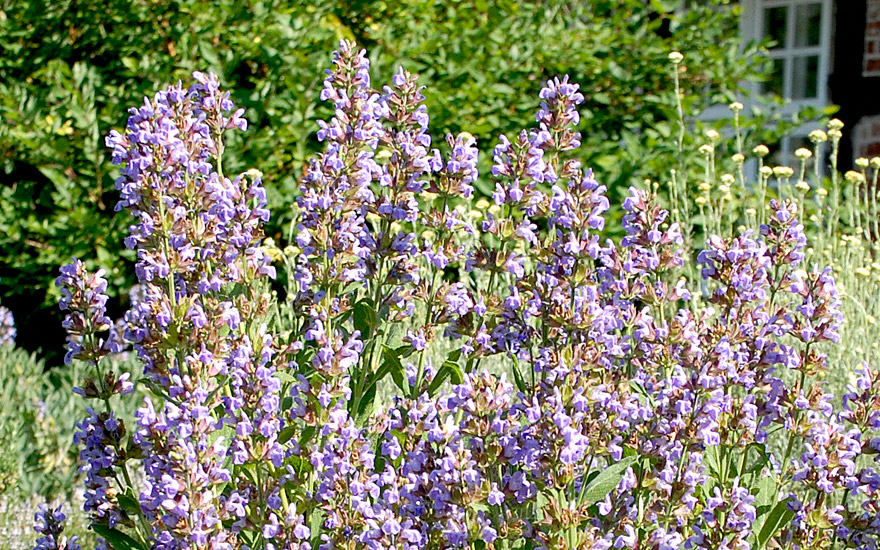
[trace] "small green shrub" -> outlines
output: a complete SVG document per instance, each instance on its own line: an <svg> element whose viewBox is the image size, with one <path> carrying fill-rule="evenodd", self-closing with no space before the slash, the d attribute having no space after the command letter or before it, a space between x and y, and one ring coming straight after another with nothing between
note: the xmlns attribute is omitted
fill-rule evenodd
<svg viewBox="0 0 880 550"><path fill-rule="evenodd" d="M84 405L70 398L70 392L80 374L81 367L75 365L46 372L44 363L25 351L8 346L0 346L0 397L4 406L0 410L0 442L4 451L0 456L0 493L6 494L16 488L24 493L53 494L72 493L76 477L76 451L71 442L75 419L84 413Z"/></svg>
<svg viewBox="0 0 880 550"><path fill-rule="evenodd" d="M0 468L0 550L16 550L32 547L34 513L38 505L47 501L63 505L69 520L64 533L69 536L77 535L83 545L94 546L96 536L88 530L88 520L82 510L83 502L77 449L73 441L75 425L86 413L86 402L71 397L73 387L81 383L87 371L86 367L79 363L47 370L45 363L34 355L11 345L0 344ZM131 400L113 401L121 414L132 414L134 401L141 396L133 396Z"/></svg>

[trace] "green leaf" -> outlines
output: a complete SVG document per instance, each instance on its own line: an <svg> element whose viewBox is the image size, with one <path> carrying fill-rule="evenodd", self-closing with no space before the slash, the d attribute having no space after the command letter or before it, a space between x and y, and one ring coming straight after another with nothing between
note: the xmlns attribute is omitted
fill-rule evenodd
<svg viewBox="0 0 880 550"><path fill-rule="evenodd" d="M527 390L527 385L520 372L515 364L511 366L511 370L513 374L514 381L516 386L519 391L525 393Z"/></svg>
<svg viewBox="0 0 880 550"><path fill-rule="evenodd" d="M298 381L297 377L293 374L285 370L277 370L274 375L277 379L283 383L297 383Z"/></svg>
<svg viewBox="0 0 880 550"><path fill-rule="evenodd" d="M404 368L401 362L397 350L385 346L383 350L383 365L379 370L387 368L395 383L401 391L406 392L410 391L406 378Z"/></svg>
<svg viewBox="0 0 880 550"><path fill-rule="evenodd" d="M461 384L463 377L460 366L455 362L447 360L443 363L426 391L433 396L447 378L454 384Z"/></svg>
<svg viewBox="0 0 880 550"><path fill-rule="evenodd" d="M198 43L199 50L205 62L207 62L209 67L219 72L222 72L222 68L220 60L215 49L212 44L205 40L203 40Z"/></svg>
<svg viewBox="0 0 880 550"><path fill-rule="evenodd" d="M725 456L722 447L718 445L711 446L706 446L704 453L704 458L703 463L706 465L708 474L723 485L724 480L723 479L725 468L725 461L729 462L730 458Z"/></svg>
<svg viewBox="0 0 880 550"><path fill-rule="evenodd" d="M307 426L300 437L299 441L299 445L302 447L306 446L314 437L317 432L317 428L314 426Z"/></svg>
<svg viewBox="0 0 880 550"><path fill-rule="evenodd" d="M756 539L757 548L761 549L765 548L770 541L781 528L790 522L794 516L794 512L789 509L786 500L782 500L775 505L766 518L760 531Z"/></svg>
<svg viewBox="0 0 880 550"><path fill-rule="evenodd" d="M775 475L761 475L757 482L757 490L755 503L756 507L767 507L768 509L772 505L776 495L776 483L777 483Z"/></svg>
<svg viewBox="0 0 880 550"><path fill-rule="evenodd" d="M124 511L130 515L136 516L142 513L138 499L134 495L134 493L131 487L127 487L124 493L117 494L117 501L119 505Z"/></svg>
<svg viewBox="0 0 880 550"><path fill-rule="evenodd" d="M369 302L362 300L355 304L353 311L353 323L356 330L360 331L362 340L366 340L370 338L378 325L378 317L376 311Z"/></svg>
<svg viewBox="0 0 880 550"><path fill-rule="evenodd" d="M651 7L661 13L672 13L676 8L679 4L678 0L651 0Z"/></svg>
<svg viewBox="0 0 880 550"><path fill-rule="evenodd" d="M297 474L298 476L303 477L307 474L312 471L312 467L311 463L307 460L301 457L293 455L285 460L285 464L291 466Z"/></svg>
<svg viewBox="0 0 880 550"><path fill-rule="evenodd" d="M371 385L376 385L389 374L391 373L396 366L395 362L385 360L372 375L372 380L368 383ZM399 358L399 354L397 351L393 351L394 354ZM364 393L369 392L369 388L367 388ZM399 359L397 363L400 363Z"/></svg>
<svg viewBox="0 0 880 550"><path fill-rule="evenodd" d="M394 353L401 358L407 358L411 356L416 350L409 344L405 344L394 349Z"/></svg>
<svg viewBox="0 0 880 550"><path fill-rule="evenodd" d="M373 411L373 405L375 401L377 390L377 383L371 383L358 403L357 417L361 418L365 416L369 416Z"/></svg>
<svg viewBox="0 0 880 550"><path fill-rule="evenodd" d="M207 435L209 444L212 444L220 438L223 437L224 441L228 442L234 439L236 434L235 428L228 424L224 424L223 428L215 431Z"/></svg>
<svg viewBox="0 0 880 550"><path fill-rule="evenodd" d="M747 474L760 474L770 463L770 458L767 452L765 444L752 443L743 449L747 459L749 455L750 450L753 449L757 452L757 456L751 465L745 466L742 472L738 472L738 475L743 476ZM766 476L761 476L762 481L769 478Z"/></svg>
<svg viewBox="0 0 880 550"><path fill-rule="evenodd" d="M92 524L91 527L96 534L107 541L108 545L115 550L145 550L147 548L128 535L114 528L101 524Z"/></svg>
<svg viewBox="0 0 880 550"><path fill-rule="evenodd" d="M278 436L277 441L278 443L283 445L291 439L298 429L298 426L287 426L281 430Z"/></svg>
<svg viewBox="0 0 880 550"><path fill-rule="evenodd" d="M546 516L545 511L544 511L551 501L543 491L538 491L536 498L536 505L537 519L539 522L544 520Z"/></svg>
<svg viewBox="0 0 880 550"><path fill-rule="evenodd" d="M582 503L588 503L593 504L602 500L617 486L630 466L637 461L639 457L636 454L623 459L605 469L589 482L582 490L579 500Z"/></svg>
<svg viewBox="0 0 880 550"><path fill-rule="evenodd" d="M322 533L323 517L323 511L319 509L314 509L310 518L310 529L312 536L312 544L314 547L321 542L320 535Z"/></svg>

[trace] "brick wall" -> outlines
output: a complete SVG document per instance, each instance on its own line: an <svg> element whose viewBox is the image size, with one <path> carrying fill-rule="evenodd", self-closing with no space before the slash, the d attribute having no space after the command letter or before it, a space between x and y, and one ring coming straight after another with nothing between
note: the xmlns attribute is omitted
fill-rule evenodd
<svg viewBox="0 0 880 550"><path fill-rule="evenodd" d="M852 136L854 158L863 157L869 158L880 156L880 115L862 117L853 129Z"/></svg>
<svg viewBox="0 0 880 550"><path fill-rule="evenodd" d="M863 68L863 76L867 77L880 76L880 0L867 0L867 11L865 35L865 42Z"/></svg>

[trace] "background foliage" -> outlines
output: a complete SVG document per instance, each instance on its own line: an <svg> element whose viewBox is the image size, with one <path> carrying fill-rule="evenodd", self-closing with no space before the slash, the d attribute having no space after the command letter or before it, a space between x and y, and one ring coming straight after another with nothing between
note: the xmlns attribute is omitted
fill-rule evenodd
<svg viewBox="0 0 880 550"><path fill-rule="evenodd" d="M304 160L317 149L314 120L328 114L316 107L326 55L342 37L353 38L369 49L377 82L385 82L400 64L422 75L435 138L464 128L475 135L482 150L488 148L493 135L510 132L533 112L532 98L548 76L568 74L583 86L584 161L601 172L614 202L629 181L666 172L674 106L669 97L669 73L661 69L671 49L689 52L683 80L689 113L697 114L706 103L728 102L756 69L738 49L738 8L724 0L607 0L579 1L430 0L334 2L274 1L54 1L46 3L6 0L0 4L0 276L0 300L17 314L20 345L60 350L62 342L52 283L57 267L76 255L107 268L111 295L124 297L131 284L130 256L120 248L126 221L113 208L117 199L103 137L125 123L125 106L137 103L148 92L197 70L214 70L246 111L252 127L242 142L228 144L233 169L255 166L263 170L274 214L270 232L281 237ZM479 181L478 192L487 193L488 180ZM480 168L487 169L490 159L484 154Z"/></svg>
<svg viewBox="0 0 880 550"><path fill-rule="evenodd" d="M89 369L88 365L77 363L47 370L45 362L36 356L12 345L0 345L0 439L0 549L32 549L34 514L39 504L48 501L63 505L70 518L69 532L79 536L83 544L94 546L95 536L86 529L88 525L82 509L82 490L77 465L78 448L72 444L75 425L86 413L87 403L73 395L73 387L80 384ZM132 414L143 395L139 393L113 403L121 414Z"/></svg>

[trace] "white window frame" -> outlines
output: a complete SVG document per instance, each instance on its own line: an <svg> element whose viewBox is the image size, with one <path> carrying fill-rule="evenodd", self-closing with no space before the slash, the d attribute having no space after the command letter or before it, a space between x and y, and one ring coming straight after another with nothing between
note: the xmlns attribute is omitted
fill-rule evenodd
<svg viewBox="0 0 880 550"><path fill-rule="evenodd" d="M786 58L790 59L796 56L817 55L819 59L817 71L817 94L816 98L796 99L787 99L783 114L792 115L805 106L825 107L829 104L828 81L831 66L832 46L832 14L834 6L832 0L743 0L740 34L745 41L757 41L763 39L764 19L765 10L774 7L788 7L786 38L786 44L782 44L780 50L771 50L767 56L771 59ZM819 44L815 46L793 47L795 33L795 19L792 15L796 6L821 3L822 13ZM793 68L791 63L786 63L783 78L783 90L790 92ZM752 92L760 92L760 83L751 83Z"/></svg>
<svg viewBox="0 0 880 550"><path fill-rule="evenodd" d="M763 40L765 8L786 6L789 10L787 14L786 44L781 45L781 49L769 51L768 59L785 58L807 55L818 55L817 80L816 97L796 100L784 98L785 104L779 111L782 116L789 119L805 107L812 106L820 110L830 105L828 78L830 74L833 54L832 33L834 4L834 0L741 0L740 37L743 45L749 42L755 42ZM793 14L795 6L819 3L822 9L819 46L792 47L795 33L795 18ZM799 127L780 140L781 158L792 160L791 138L805 138L812 130L817 128L817 124L806 124ZM730 113L727 106L719 105L711 107L704 112L703 119L709 121L729 117ZM785 63L783 79L783 93L790 92L792 79L793 63ZM749 82L744 84L745 89L756 95L760 94L763 83ZM743 101L747 109L756 106L754 101Z"/></svg>

